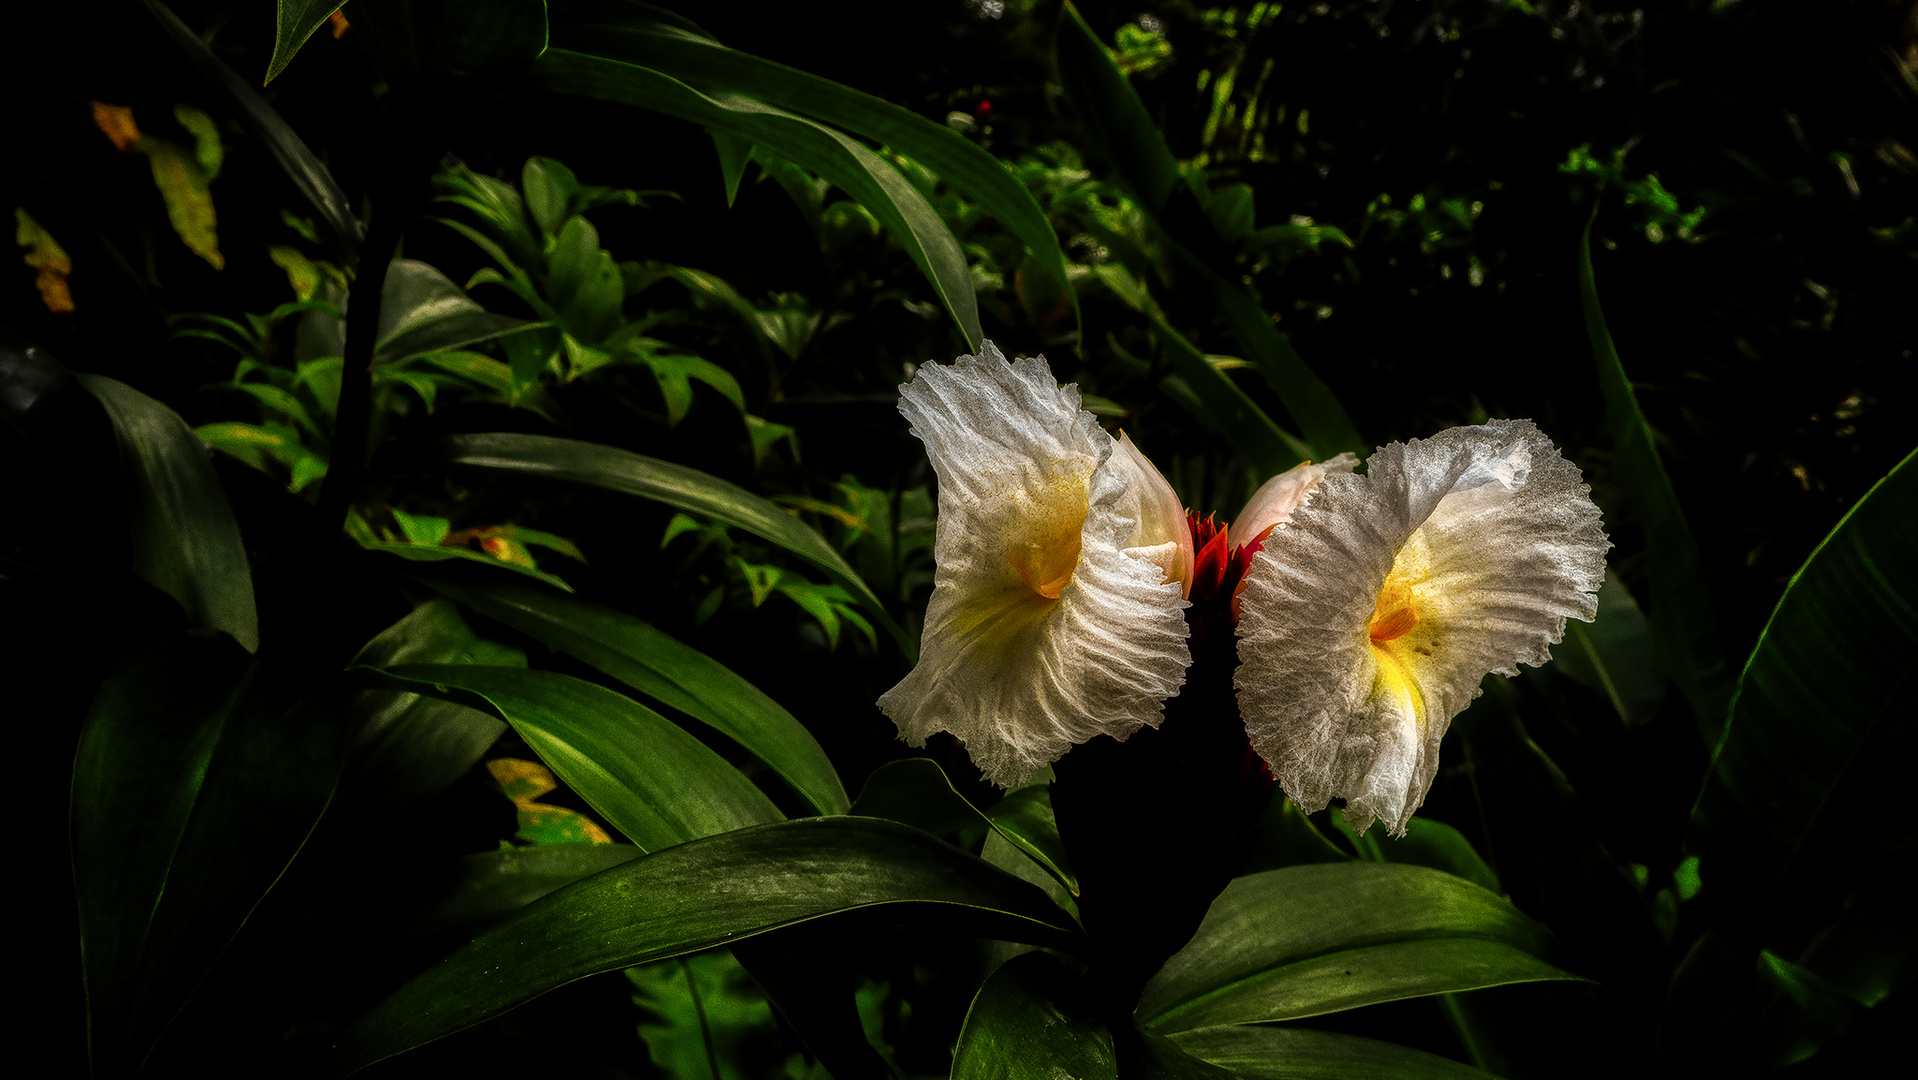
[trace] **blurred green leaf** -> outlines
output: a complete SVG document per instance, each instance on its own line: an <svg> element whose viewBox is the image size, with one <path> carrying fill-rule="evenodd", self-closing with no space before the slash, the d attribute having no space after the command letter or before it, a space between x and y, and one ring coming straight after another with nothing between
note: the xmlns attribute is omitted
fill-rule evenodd
<svg viewBox="0 0 1918 1080"><path fill-rule="evenodd" d="M351 263L364 234L345 196L322 163L264 99L215 56L204 41L159 0L142 0L171 40L203 74L217 86L237 110L237 118L252 136L264 144L294 185L326 225L343 257Z"/></svg>
<svg viewBox="0 0 1918 1080"><path fill-rule="evenodd" d="M871 819L836 817L777 823L697 840L626 863L537 900L429 969L357 1021L338 1038L323 1069L336 1077L503 1013L545 991L588 975L685 954L840 912L877 908L873 914L943 933L970 934L1070 948L1079 940L1070 920L1035 888L914 829Z"/></svg>
<svg viewBox="0 0 1918 1080"><path fill-rule="evenodd" d="M283 71L315 30L340 8L344 0L277 0L275 41L273 53L263 82L269 83Z"/></svg>
<svg viewBox="0 0 1918 1080"><path fill-rule="evenodd" d="M324 697L289 708L284 685L224 634L192 633L149 640L134 651L102 684L87 715L74 764L70 817L72 853L87 996L89 1044L95 1075L132 1073L305 842L331 797L346 752L339 701Z"/></svg>
<svg viewBox="0 0 1918 1080"><path fill-rule="evenodd" d="M1665 680L1653 661L1649 623L1626 588L1610 570L1597 594L1598 616L1590 625L1575 621L1567 621L1565 642L1552 650L1555 669L1577 682L1603 693L1626 724L1635 725L1650 721L1664 700Z"/></svg>
<svg viewBox="0 0 1918 1080"><path fill-rule="evenodd" d="M764 794L716 753L657 713L604 687L558 673L512 668L433 664L407 664L385 669L366 669L393 686L486 709L511 724L557 775L607 821L642 849L652 851L749 825L779 820L781 816Z"/></svg>
<svg viewBox="0 0 1918 1080"><path fill-rule="evenodd" d="M1373 863L1326 863L1291 867L1235 879L1218 898L1190 942L1148 983L1137 1011L1142 1023L1165 1034L1221 1024L1294 1019L1402 998L1528 981L1576 978L1537 959L1544 946L1545 930L1519 913L1505 900L1460 878L1424 867Z"/></svg>
<svg viewBox="0 0 1918 1080"><path fill-rule="evenodd" d="M1651 581L1650 627L1653 658L1682 689L1694 709L1705 743L1716 746L1725 728L1733 685L1717 635L1715 609L1708 590L1695 539L1609 333L1598 298L1590 252L1591 231L1597 206L1580 243L1578 267L1580 297L1621 479L1629 490L1644 530Z"/></svg>
<svg viewBox="0 0 1918 1080"><path fill-rule="evenodd" d="M572 587L555 575L527 566L464 547L444 547L419 544L360 539L360 545L367 550L385 552L416 562L440 562L455 560L504 569L538 580L563 591L572 592Z"/></svg>
<svg viewBox="0 0 1918 1080"><path fill-rule="evenodd" d="M128 502L134 569L140 576L177 599L193 625L226 632L249 652L258 650L259 634L252 578L241 535L224 492L202 447L175 411L125 384L102 376L82 374L76 378L101 404L114 425Z"/></svg>
<svg viewBox="0 0 1918 1080"><path fill-rule="evenodd" d="M1190 392L1190 401L1173 395L1194 417L1223 437L1261 473L1274 476L1312 457L1313 447L1277 426L1261 408L1200 350L1168 324L1156 311L1147 311L1155 334Z"/></svg>
<svg viewBox="0 0 1918 1080"><path fill-rule="evenodd" d="M540 88L636 106L729 132L818 173L870 209L918 266L974 349L983 338L971 276L963 251L940 216L897 169L853 139L836 130L736 93L709 95L647 67L582 52L553 49L532 67L532 82Z"/></svg>
<svg viewBox="0 0 1918 1080"><path fill-rule="evenodd" d="M573 655L635 689L716 729L765 762L822 814L840 814L848 811L848 798L830 760L808 730L774 700L724 666L631 615L578 598L515 584L480 585L428 577L425 582L442 594L565 653Z"/></svg>
<svg viewBox="0 0 1918 1080"><path fill-rule="evenodd" d="M1724 735L1691 816L1686 844L1701 857L1700 874L1719 911L1749 932L1807 903L1833 904L1865 865L1911 852L1910 834L1860 828L1861 797L1901 788L1918 736L1903 705L1903 683L1918 642L1918 451L1913 451L1855 505L1792 577L1745 666Z"/></svg>
<svg viewBox="0 0 1918 1080"><path fill-rule="evenodd" d="M1170 1040L1189 1054L1227 1069L1246 1080L1321 1080L1326 1077L1365 1077L1369 1080L1492 1080L1494 1074L1432 1054L1379 1040L1283 1025L1229 1025L1194 1029L1173 1034Z"/></svg>
<svg viewBox="0 0 1918 1080"><path fill-rule="evenodd" d="M1116 1080L1119 1071L1111 1032L1097 1018L1074 979L1052 955L1035 952L1013 957L992 973L976 993L953 1051L952 1080Z"/></svg>
<svg viewBox="0 0 1918 1080"><path fill-rule="evenodd" d="M806 524L769 501L700 470L597 444L540 436L497 433L453 437L444 444L442 461L516 472L588 484L651 499L746 530L812 562L866 606L908 657L914 655L914 643L890 616L873 593L832 545Z"/></svg>

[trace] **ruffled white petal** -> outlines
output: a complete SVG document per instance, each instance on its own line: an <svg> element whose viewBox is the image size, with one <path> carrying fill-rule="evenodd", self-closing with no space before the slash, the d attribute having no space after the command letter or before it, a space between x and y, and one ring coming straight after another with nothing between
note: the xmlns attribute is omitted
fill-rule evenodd
<svg viewBox="0 0 1918 1080"><path fill-rule="evenodd" d="M1287 520L1315 489L1326 476L1350 473L1360 464L1357 456L1347 451L1321 463L1305 462L1271 478L1258 489L1231 524L1230 531L1242 546L1262 537L1273 528Z"/></svg>
<svg viewBox="0 0 1918 1080"><path fill-rule="evenodd" d="M919 662L908 677L878 700L913 746L942 729L960 738L987 779L1003 785L1018 784L1077 744L1103 732L1123 740L1141 726L1160 722L1164 699L1177 692L1189 661L1181 584L1167 579L1150 546L1139 546L1145 513L1125 513L1152 501L1132 491L1138 474L1080 402L1076 386L1058 387L1042 358L1008 362L987 342L978 356L961 357L950 366L925 365L901 391L900 409L925 445L939 481L935 587L927 614Z"/></svg>
<svg viewBox="0 0 1918 1080"><path fill-rule="evenodd" d="M1166 580L1179 582L1189 596L1194 556L1193 536L1182 503L1159 471L1122 431L1117 441L1111 463L1126 481L1126 488L1118 503L1118 512L1136 522L1133 533L1121 546L1152 559L1161 568Z"/></svg>
<svg viewBox="0 0 1918 1080"><path fill-rule="evenodd" d="M1329 476L1254 557L1241 598L1239 700L1249 734L1289 795L1309 812L1344 797L1347 819L1362 829L1375 818L1400 835L1435 777L1441 739L1451 719L1475 697L1486 672L1517 675L1517 663L1544 664L1568 617L1593 619L1608 544L1579 473L1529 421L1498 421L1382 448L1371 457L1367 476Z"/></svg>

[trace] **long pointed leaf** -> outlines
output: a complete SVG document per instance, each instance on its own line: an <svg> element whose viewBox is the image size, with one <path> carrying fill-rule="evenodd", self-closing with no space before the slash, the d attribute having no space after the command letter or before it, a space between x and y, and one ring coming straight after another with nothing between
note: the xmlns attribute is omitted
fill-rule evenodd
<svg viewBox="0 0 1918 1080"><path fill-rule="evenodd" d="M1046 785L1038 784L1009 793L989 810L980 810L954 788L941 767L929 758L912 758L888 763L875 770L854 805L853 813L895 820L938 834L954 832L974 823L984 823L1075 895L1079 887L1060 840Z"/></svg>
<svg viewBox="0 0 1918 1080"><path fill-rule="evenodd" d="M1274 391L1311 447L1306 457L1327 458L1344 450L1363 451L1367 448L1342 405L1318 376L1312 372L1243 286L1220 275L1196 253L1221 247L1146 107L1072 4L1065 4L1058 23L1055 56L1062 86L1105 157L1159 228L1182 269L1205 288L1246 355Z"/></svg>
<svg viewBox="0 0 1918 1080"><path fill-rule="evenodd" d="M663 24L641 27L600 25L602 17L597 10L576 25L555 26L555 36L563 46L578 42L594 53L647 66L707 92L726 91L744 94L873 139L912 158L983 208L1022 241L1041 269L1065 289L1076 310L1078 301L1067 277L1067 263L1054 229L1036 200L999 160L949 128L879 98L811 74L732 49Z"/></svg>
<svg viewBox="0 0 1918 1080"><path fill-rule="evenodd" d="M665 718L619 694L589 682L553 672L471 665L407 664L377 672L396 687L482 707L509 723L572 790L643 850L652 851L742 827L779 820L781 816L768 798L725 760Z"/></svg>
<svg viewBox="0 0 1918 1080"><path fill-rule="evenodd" d="M812 562L861 602L910 657L914 645L857 573L819 533L773 503L711 475L689 467L597 444L540 436L498 433L455 437L446 442L442 459L452 463L512 471L588 484L651 499L746 530Z"/></svg>
<svg viewBox="0 0 1918 1080"><path fill-rule="evenodd" d="M278 0L276 16L275 47L263 82L269 83L282 72L315 30L340 8L345 0Z"/></svg>
<svg viewBox="0 0 1918 1080"><path fill-rule="evenodd" d="M953 1052L952 1080L1055 1080L1064 1076L1083 1080L1116 1080L1119 1070L1111 1031L1095 1017L1069 973L1050 955L1034 952L1014 957L992 973L975 995Z"/></svg>
<svg viewBox="0 0 1918 1080"><path fill-rule="evenodd" d="M250 652L259 648L259 633L251 573L237 523L207 454L176 412L127 385L103 376L80 374L77 380L102 403L115 428L128 495L135 572L179 601L193 625L226 632Z"/></svg>
<svg viewBox="0 0 1918 1080"><path fill-rule="evenodd" d="M1196 1029L1172 1035L1172 1041L1189 1054L1227 1069L1246 1080L1321 1080L1326 1077L1364 1077L1368 1080L1494 1080L1491 1073L1429 1053L1379 1040L1289 1026L1263 1025L1236 1025Z"/></svg>
<svg viewBox="0 0 1918 1080"><path fill-rule="evenodd" d="M1168 961L1146 988L1137 1011L1142 1022L1163 1034L1220 1024L1291 1019L1407 997L1527 981L1575 978L1538 960L1545 932L1502 898L1452 875L1418 866L1370 863L1327 863L1286 868L1236 879L1217 899L1191 941Z"/></svg>
<svg viewBox="0 0 1918 1080"><path fill-rule="evenodd" d="M777 823L699 840L626 863L537 900L410 982L343 1033L326 1065L337 1076L496 1016L546 991L585 976L708 948L836 913L879 908L923 928L1070 948L1079 940L1067 916L1035 889L976 858L904 826L870 819L839 817Z"/></svg>
<svg viewBox="0 0 1918 1080"><path fill-rule="evenodd" d="M88 1001L89 1042L97 1075L109 1075L137 1066L301 847L330 799L346 751L338 701L327 698L288 711L273 678L226 636L197 634L151 641L126 660L102 686L87 716L75 762L71 809L71 841Z"/></svg>
<svg viewBox="0 0 1918 1080"><path fill-rule="evenodd" d="M1578 264L1579 293L1620 473L1636 505L1645 534L1651 580L1650 613L1655 658L1690 700L1706 744L1716 745L1724 729L1733 684L1716 632L1714 608L1705 584L1697 544L1607 328L1597 294L1590 252L1593 213L1581 240Z"/></svg>
<svg viewBox="0 0 1918 1080"><path fill-rule="evenodd" d="M236 108L239 122L272 153L284 172L332 233L338 249L349 263L355 258L364 233L347 199L319 159L266 101L211 52L204 41L159 0L142 0L169 37Z"/></svg>
<svg viewBox="0 0 1918 1080"><path fill-rule="evenodd" d="M970 270L957 240L929 204L898 170L851 138L835 130L736 93L705 94L651 68L581 52L552 48L534 64L529 75L535 87L606 100L656 111L737 135L815 172L848 193L874 214L923 272L972 348L983 340Z"/></svg>
<svg viewBox="0 0 1918 1080"><path fill-rule="evenodd" d="M817 741L785 708L726 667L631 615L577 598L517 584L464 584L444 579L426 579L428 584L446 596L586 662L655 699L715 728L768 764L822 814L845 814L850 804L836 771Z"/></svg>
<svg viewBox="0 0 1918 1080"><path fill-rule="evenodd" d="M1850 891L1846 883L1861 867L1912 850L1908 831L1870 828L1880 794L1903 790L1918 737L1905 703L1912 656L1918 653L1918 451L1914 451L1862 498L1810 556L1788 585L1744 668L1725 733L1690 819L1688 844L1701 855L1701 874L1727 913L1750 929L1770 915L1822 897L1831 905Z"/></svg>

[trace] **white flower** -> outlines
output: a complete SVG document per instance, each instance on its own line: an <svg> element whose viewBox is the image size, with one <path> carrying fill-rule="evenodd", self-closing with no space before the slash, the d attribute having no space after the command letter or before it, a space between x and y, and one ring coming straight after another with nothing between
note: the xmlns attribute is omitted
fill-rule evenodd
<svg viewBox="0 0 1918 1080"><path fill-rule="evenodd" d="M1368 476L1328 475L1270 536L1247 570L1241 612L1237 692L1249 736L1288 794L1309 813L1343 797L1346 819L1363 830L1376 818L1399 836L1436 776L1440 741L1450 722L1476 695L1486 672L1517 675L1516 663L1545 664L1569 617L1592 620L1608 544L1579 473L1528 420L1450 429L1429 439L1382 447L1369 459Z"/></svg>
<svg viewBox="0 0 1918 1080"><path fill-rule="evenodd" d="M1192 548L1184 514L1165 480L1128 441L1114 441L1082 407L1076 386L1058 386L1042 357L1009 363L989 341L978 356L961 356L951 366L925 365L901 391L899 407L926 448L939 482L935 588L927 613L919 661L909 676L878 700L913 746L942 729L958 736L989 781L1016 785L1078 744L1104 732L1122 741L1143 725L1158 725L1166 698L1179 691L1189 659L1182 584L1191 576Z"/></svg>

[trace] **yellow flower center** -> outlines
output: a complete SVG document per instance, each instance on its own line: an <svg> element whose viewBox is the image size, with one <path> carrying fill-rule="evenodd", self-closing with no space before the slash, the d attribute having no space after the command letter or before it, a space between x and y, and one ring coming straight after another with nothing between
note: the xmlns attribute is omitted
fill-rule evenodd
<svg viewBox="0 0 1918 1080"><path fill-rule="evenodd" d="M1377 597L1374 612L1368 624L1368 636L1375 645L1391 641L1403 636L1417 625L1419 620L1412 585L1395 574L1389 578Z"/></svg>
<svg viewBox="0 0 1918 1080"><path fill-rule="evenodd" d="M1008 554L1008 561L1023 582L1035 593L1047 599L1057 599L1070 581L1081 554L1081 526L1059 532L1038 541L1016 544Z"/></svg>

